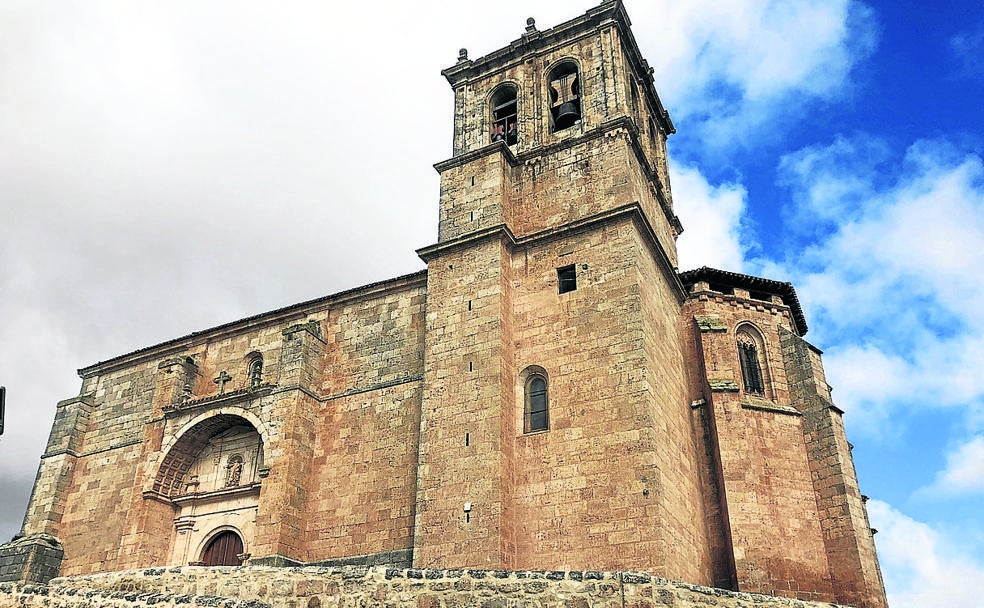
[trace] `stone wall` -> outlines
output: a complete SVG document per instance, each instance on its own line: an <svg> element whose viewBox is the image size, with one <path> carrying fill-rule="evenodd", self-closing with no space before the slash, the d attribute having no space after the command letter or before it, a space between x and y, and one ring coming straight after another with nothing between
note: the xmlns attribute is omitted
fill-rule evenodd
<svg viewBox="0 0 984 608"><path fill-rule="evenodd" d="M61 545L54 537L44 534L37 534L19 538L0 546L0 581L44 582L56 576L63 556L63 550Z"/></svg>
<svg viewBox="0 0 984 608"><path fill-rule="evenodd" d="M693 294L686 307L687 315L696 320L695 329L700 346L707 383L704 394L714 450L721 470L721 490L724 495L726 523L731 535L738 588L745 590L780 594L819 600L836 600L832 586L804 436L801 413L790 399L779 336L780 329L793 324L786 306L776 302L752 299L747 291L736 289L732 295L707 290ZM735 342L738 328L750 325L762 336L761 364L765 387L761 395L745 393ZM783 547L781 554L774 547Z"/></svg>
<svg viewBox="0 0 984 608"><path fill-rule="evenodd" d="M0 607L72 608L76 607L117 608L220 606L224 608L343 608L360 606L384 606L394 608L506 608L510 607L539 608L737 608L753 605L759 608L836 608L831 604L728 591L674 582L635 572L557 571L407 570L352 566L335 568L195 567L143 570L54 579L47 585L0 583Z"/></svg>

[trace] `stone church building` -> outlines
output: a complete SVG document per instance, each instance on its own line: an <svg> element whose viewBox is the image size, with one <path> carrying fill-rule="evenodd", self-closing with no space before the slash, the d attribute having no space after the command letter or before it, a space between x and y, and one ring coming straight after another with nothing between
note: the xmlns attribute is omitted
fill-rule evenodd
<svg viewBox="0 0 984 608"><path fill-rule="evenodd" d="M791 284L709 268L678 272L676 241L681 232L667 170L666 139L675 129L654 88L652 70L641 55L622 4L610 1L551 29L539 30L531 18L519 40L476 60L462 50L456 63L442 72L455 94L453 155L435 166L441 177L438 242L417 252L427 269L226 324L82 368L80 395L60 402L20 535L0 549L0 580L45 580L51 577L171 565L387 564L396 567L504 570L638 570L689 583L869 607L886 605L870 527L841 418L825 380L819 351L804 340L806 320Z"/></svg>

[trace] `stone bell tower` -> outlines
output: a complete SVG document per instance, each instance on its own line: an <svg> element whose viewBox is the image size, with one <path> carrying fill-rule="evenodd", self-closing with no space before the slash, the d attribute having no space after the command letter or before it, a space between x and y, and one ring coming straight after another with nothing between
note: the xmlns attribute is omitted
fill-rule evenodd
<svg viewBox="0 0 984 608"><path fill-rule="evenodd" d="M607 2L572 20L542 32L530 18L523 36L506 47L473 61L463 49L456 64L442 72L455 92L453 157L435 166L441 175L439 242L418 252L429 266L414 562L419 567L541 568L644 569L682 580L715 581L706 534L696 528L703 519L700 462L689 418L689 393L680 314L685 295L676 270L676 238L683 229L673 212L664 141L675 130L654 88L650 68L641 56L621 2Z"/></svg>

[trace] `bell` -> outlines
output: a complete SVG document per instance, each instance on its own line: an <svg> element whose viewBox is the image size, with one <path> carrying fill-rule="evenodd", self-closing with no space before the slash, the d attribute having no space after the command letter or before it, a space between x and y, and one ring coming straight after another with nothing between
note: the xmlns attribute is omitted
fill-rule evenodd
<svg viewBox="0 0 984 608"><path fill-rule="evenodd" d="M560 105L557 111L554 123L554 130L560 130L565 129L571 126L581 118L579 109L576 103L572 101L567 101Z"/></svg>

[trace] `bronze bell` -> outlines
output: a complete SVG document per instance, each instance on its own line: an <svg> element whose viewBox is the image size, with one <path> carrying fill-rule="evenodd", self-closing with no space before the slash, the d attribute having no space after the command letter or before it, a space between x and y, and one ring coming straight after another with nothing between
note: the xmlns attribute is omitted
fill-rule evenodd
<svg viewBox="0 0 984 608"><path fill-rule="evenodd" d="M557 111L554 123L554 129L559 130L568 128L581 118L578 106L574 101L567 101L560 105Z"/></svg>

